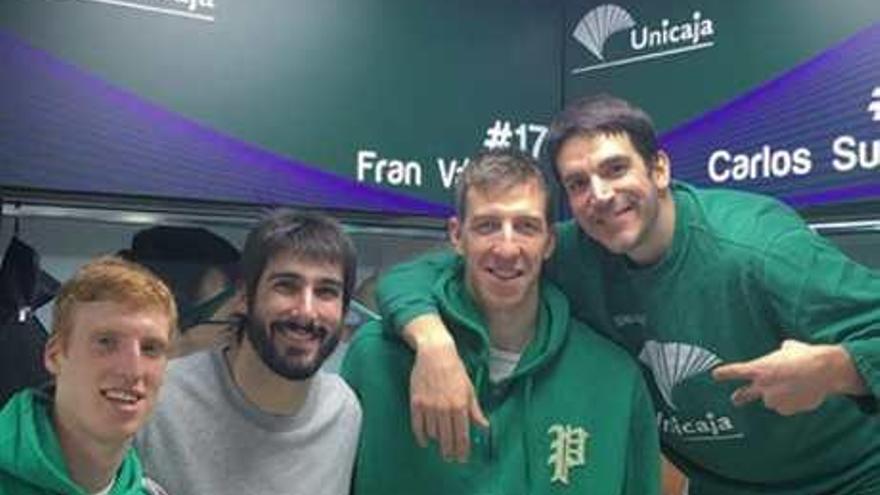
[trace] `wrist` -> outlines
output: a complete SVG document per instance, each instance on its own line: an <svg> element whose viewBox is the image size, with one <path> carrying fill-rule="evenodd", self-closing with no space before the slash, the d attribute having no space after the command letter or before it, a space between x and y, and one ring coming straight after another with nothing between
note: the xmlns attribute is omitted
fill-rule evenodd
<svg viewBox="0 0 880 495"><path fill-rule="evenodd" d="M429 314L420 316L410 321L403 330L402 335L404 339L412 349L418 353L430 351L439 348L455 347L454 341L437 314Z"/></svg>
<svg viewBox="0 0 880 495"><path fill-rule="evenodd" d="M829 345L827 346L822 346L823 356L823 369L827 370L827 375L830 381L829 388L830 392L836 394L857 396L867 394L867 388L864 381L858 371L849 353L841 345Z"/></svg>

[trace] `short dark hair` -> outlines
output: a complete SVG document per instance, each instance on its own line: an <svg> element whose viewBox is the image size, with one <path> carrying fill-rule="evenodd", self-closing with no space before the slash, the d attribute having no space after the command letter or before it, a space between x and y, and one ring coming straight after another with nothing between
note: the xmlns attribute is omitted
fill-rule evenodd
<svg viewBox="0 0 880 495"><path fill-rule="evenodd" d="M246 239L241 259L241 271L248 300L253 301L259 281L270 259L280 252L290 250L297 256L309 261L339 264L343 267L343 312L347 310L353 291L356 278L356 252L352 241L337 221L326 215L310 212L301 212L288 209L278 209L268 214L251 230Z"/></svg>
<svg viewBox="0 0 880 495"><path fill-rule="evenodd" d="M484 192L506 191L514 187L534 181L545 196L544 212L547 223L552 224L553 215L550 195L544 175L534 158L519 150L511 148L484 150L479 152L469 160L468 164L457 178L455 204L457 217L463 221L467 212L467 194L472 189Z"/></svg>
<svg viewBox="0 0 880 495"><path fill-rule="evenodd" d="M640 108L625 100L606 94L599 94L580 98L570 103L553 119L548 133L546 150L556 177L559 179L556 163L560 149L569 138L578 136L591 137L597 135L626 134L636 150L649 168L653 165L659 149L656 133L650 116Z"/></svg>

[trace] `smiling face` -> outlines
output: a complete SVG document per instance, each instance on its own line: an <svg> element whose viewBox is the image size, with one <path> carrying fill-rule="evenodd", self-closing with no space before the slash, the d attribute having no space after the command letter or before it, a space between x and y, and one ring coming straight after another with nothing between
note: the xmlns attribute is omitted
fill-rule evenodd
<svg viewBox="0 0 880 495"><path fill-rule="evenodd" d="M542 263L552 253L554 238L546 219L546 193L534 179L499 191L485 191L473 188L467 192L467 205L465 219L454 218L449 221L450 236L457 252L465 258L465 277L469 289L483 310L487 312L507 310L525 304L530 298L536 298Z"/></svg>
<svg viewBox="0 0 880 495"><path fill-rule="evenodd" d="M613 253L625 254L638 263L649 263L657 260L668 246L670 239L672 215L661 214L661 210L672 208L668 193L670 179L668 158L661 150L656 154L650 167L636 150L625 133L611 134L575 135L565 140L556 157L557 172L574 216L583 231Z"/></svg>
<svg viewBox="0 0 880 495"><path fill-rule="evenodd" d="M343 314L343 269L340 263L308 261L290 250L283 250L271 257L259 279L253 298L249 301L248 320L246 327L246 336L266 366L277 374L290 380L303 380L313 375L335 348L339 341Z"/></svg>
<svg viewBox="0 0 880 495"><path fill-rule="evenodd" d="M167 311L111 301L78 302L70 314L70 327L63 337L55 335L48 342L45 354L45 365L55 379L54 416L60 435L105 444L118 445L130 439L147 419L155 404L164 375L172 323Z"/></svg>

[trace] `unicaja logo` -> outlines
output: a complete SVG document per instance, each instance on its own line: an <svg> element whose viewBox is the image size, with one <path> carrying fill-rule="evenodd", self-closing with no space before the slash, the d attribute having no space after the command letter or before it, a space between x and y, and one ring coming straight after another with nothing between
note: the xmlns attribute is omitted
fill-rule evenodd
<svg viewBox="0 0 880 495"><path fill-rule="evenodd" d="M721 359L711 352L698 346L676 342L659 342L651 340L646 342L639 356L639 360L651 369L655 383L664 401L669 407L670 411L663 411L661 407L657 406L657 423L659 431L666 436L689 442L712 442L744 439L744 433L738 430L731 417L718 412L706 411L694 415L693 411L682 413L673 401L673 392L676 386L697 375L705 372L722 363Z"/></svg>
<svg viewBox="0 0 880 495"><path fill-rule="evenodd" d="M635 22L630 14L619 6L608 4L596 8L587 13L577 25L573 33L574 38L579 42L600 60L605 61L603 53L605 43L610 36L618 32L635 27Z"/></svg>
<svg viewBox="0 0 880 495"><path fill-rule="evenodd" d="M702 49L713 46L712 38L715 33L713 20L704 16L700 11L693 11L689 17L681 20L673 20L665 18L654 24L638 24L630 13L620 6L609 4L605 4L591 10L584 15L574 29L571 36L598 59L601 63L574 69L571 73L576 74ZM621 32L629 32L629 46L634 56L608 61L604 52L605 44L610 37Z"/></svg>
<svg viewBox="0 0 880 495"><path fill-rule="evenodd" d="M689 378L706 371L721 363L723 361L711 352L697 346L677 342L663 343L652 341L647 341L639 355L639 360L648 366L652 371L658 390L667 404L673 410L677 409L672 398L672 394L675 387Z"/></svg>

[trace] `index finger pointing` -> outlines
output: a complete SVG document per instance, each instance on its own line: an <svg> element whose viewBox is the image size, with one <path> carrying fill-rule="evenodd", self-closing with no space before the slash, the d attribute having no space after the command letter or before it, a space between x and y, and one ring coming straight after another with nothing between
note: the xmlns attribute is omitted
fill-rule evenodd
<svg viewBox="0 0 880 495"><path fill-rule="evenodd" d="M712 372L713 379L717 381L744 380L754 380L758 374L751 363L730 363L732 364L723 365L716 367Z"/></svg>

